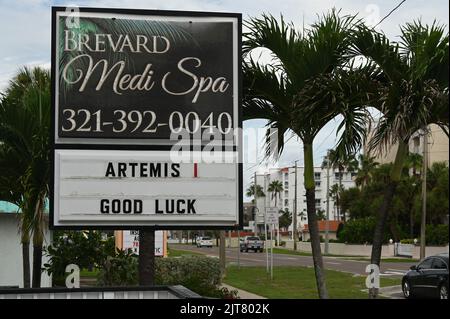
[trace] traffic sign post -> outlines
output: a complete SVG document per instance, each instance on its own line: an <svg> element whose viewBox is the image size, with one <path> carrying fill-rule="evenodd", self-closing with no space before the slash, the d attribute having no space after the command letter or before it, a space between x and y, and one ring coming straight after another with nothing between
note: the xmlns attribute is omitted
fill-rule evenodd
<svg viewBox="0 0 450 319"><path fill-rule="evenodd" d="M271 238L270 239L270 252L271 250L270 257L270 276L272 280L273 278L273 246L274 228L278 221L278 211L280 211L276 208L270 208L266 209L266 218L265 222L269 225L270 229ZM267 266L269 269L269 262L267 259ZM269 250L266 247L267 251Z"/></svg>

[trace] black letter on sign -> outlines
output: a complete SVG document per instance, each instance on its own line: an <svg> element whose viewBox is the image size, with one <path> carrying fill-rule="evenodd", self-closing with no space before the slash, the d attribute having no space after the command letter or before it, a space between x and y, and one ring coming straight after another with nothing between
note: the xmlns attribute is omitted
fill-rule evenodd
<svg viewBox="0 0 450 319"><path fill-rule="evenodd" d="M142 200L134 200L134 214L138 214L142 213L142 206L143 208Z"/></svg>
<svg viewBox="0 0 450 319"><path fill-rule="evenodd" d="M109 161L106 172L105 177L115 177L114 167L112 163L110 162Z"/></svg>
<svg viewBox="0 0 450 319"><path fill-rule="evenodd" d="M184 207L183 209L180 208L180 204L184 204L183 205L185 204L185 200L184 200L180 199L182 200L177 200L177 213L182 214L186 213L185 212L185 211Z"/></svg>
<svg viewBox="0 0 450 319"><path fill-rule="evenodd" d="M196 214L196 212L194 206L196 200L194 199L192 200L188 200L187 209L188 207L188 213Z"/></svg>
<svg viewBox="0 0 450 319"><path fill-rule="evenodd" d="M174 177L179 177L180 175L179 169L180 165L181 164L175 164L175 163L171 165L171 167L173 171L173 173L171 173L171 176Z"/></svg>
<svg viewBox="0 0 450 319"><path fill-rule="evenodd" d="M106 199L102 199L100 202L101 207L100 208L101 213L104 214L108 214L109 212L109 207L108 202L110 202Z"/></svg>

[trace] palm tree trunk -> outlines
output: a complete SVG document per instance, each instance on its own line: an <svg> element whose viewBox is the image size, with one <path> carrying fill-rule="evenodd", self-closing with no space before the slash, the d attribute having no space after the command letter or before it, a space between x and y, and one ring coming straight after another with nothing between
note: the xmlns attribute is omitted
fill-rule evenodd
<svg viewBox="0 0 450 319"><path fill-rule="evenodd" d="M30 245L30 241L29 234L27 230L22 229L22 237L21 241L22 245L22 250L23 272L23 287L26 288L30 288L30 251L29 253Z"/></svg>
<svg viewBox="0 0 450 319"><path fill-rule="evenodd" d="M395 192L401 177L402 170L408 149L408 143L400 142L392 169L390 173L390 180L385 190L383 201L380 207L375 228L372 247L371 258L371 263L380 266L381 255L382 251L382 246L384 235L384 231ZM378 296L378 288L369 288L369 298L373 299Z"/></svg>
<svg viewBox="0 0 450 319"><path fill-rule="evenodd" d="M313 152L312 143L304 143L304 162L305 168L304 177L304 181L306 192L306 198L308 221L308 225L310 236L314 267L319 298L324 299L328 299L328 295L326 287L322 255L321 251L319 230L318 228L315 201L315 189L313 159Z"/></svg>
<svg viewBox="0 0 450 319"><path fill-rule="evenodd" d="M32 288L40 288L41 284L42 264L42 255L44 236L44 211L45 196L39 196L36 204L34 220L33 225L33 263Z"/></svg>
<svg viewBox="0 0 450 319"><path fill-rule="evenodd" d="M33 266L32 287L35 288L40 288L41 284L42 262L42 252L43 238L42 233L38 231L34 231L33 238Z"/></svg>
<svg viewBox="0 0 450 319"><path fill-rule="evenodd" d="M141 229L139 232L139 285L144 286L150 286L154 285L154 280L155 258L154 252L155 248L155 230L147 230Z"/></svg>

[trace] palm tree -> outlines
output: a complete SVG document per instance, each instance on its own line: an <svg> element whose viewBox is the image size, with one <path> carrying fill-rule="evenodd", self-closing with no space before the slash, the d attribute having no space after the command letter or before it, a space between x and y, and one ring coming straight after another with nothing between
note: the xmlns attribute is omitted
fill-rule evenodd
<svg viewBox="0 0 450 319"><path fill-rule="evenodd" d="M254 184L252 184L247 188L246 192L246 196L249 197L255 197L255 188ZM265 194L261 185L256 185L256 197L265 197ZM252 202L255 203L255 199L252 199Z"/></svg>
<svg viewBox="0 0 450 319"><path fill-rule="evenodd" d="M349 172L355 171L357 166L355 156L351 154L347 156L342 157L340 153L335 150L329 150L327 157L331 164L334 172L336 168L338 171L338 185L339 187L335 195L335 201L337 212L338 220L341 216L340 211L339 199L340 200L339 196L339 192L343 189L342 180L345 169ZM345 222L345 215L344 213L343 218Z"/></svg>
<svg viewBox="0 0 450 319"><path fill-rule="evenodd" d="M369 184L372 178L373 171L379 164L379 163L375 161L374 157L369 156L362 154L360 154L358 158L359 160L359 166L357 170L357 176L356 174L355 184L358 186L363 187Z"/></svg>
<svg viewBox="0 0 450 319"><path fill-rule="evenodd" d="M48 185L50 173L50 107L51 103L50 90L50 72L37 67L33 69L23 68L12 80L1 103L0 114L0 140L4 149L17 159L23 169L20 180L22 201L20 206L22 213L21 227L22 235L22 242L26 245L27 240L32 234L33 242L33 266L32 287L40 287L42 260L42 249L45 228L44 213L45 203L48 193ZM25 268L27 257L23 256ZM23 275L26 276L26 269Z"/></svg>
<svg viewBox="0 0 450 319"><path fill-rule="evenodd" d="M266 137L267 155L274 151L272 130L277 130L276 151L281 154L284 146L284 134L291 130L302 140L305 166L304 183L306 189L307 211L316 281L320 298L327 298L328 294L326 289L323 264L315 205L315 190L313 162L313 144L315 136L328 122L339 114L345 115L340 127L343 132L337 147L340 153L351 153L362 141L361 136L364 130L363 124L367 116L365 109L355 110L356 105L360 107L361 95L365 82L360 86L353 85L342 88L342 84L357 78L353 72L348 72L341 67L348 62L344 54L350 45L350 32L355 22L354 16L340 17L338 12L334 10L323 17L308 30L297 31L292 24L286 24L282 17L279 23L274 17L265 15L260 18L253 18L246 22L249 32L244 34L243 50L244 54L244 119L263 118L268 120ZM269 50L273 59L271 64L262 65L254 61L249 52L256 48L265 48ZM352 120L350 121L346 114L351 114ZM344 96L346 102L341 104ZM354 98L354 102L347 102Z"/></svg>
<svg viewBox="0 0 450 319"><path fill-rule="evenodd" d="M422 167L422 163L423 159L422 155L421 155L417 153L408 153L408 154L405 160L407 169L412 169L413 176L414 175L415 176L419 175L417 174L418 170L420 172Z"/></svg>
<svg viewBox="0 0 450 319"><path fill-rule="evenodd" d="M5 145L0 143L0 201L12 203L19 207L18 214L22 208L19 227L21 235L23 275L23 288L30 288L30 268L29 247L30 243L29 220L30 214L23 211L24 205L24 191L22 179L25 174L26 168L24 161L17 157L17 154ZM3 100L0 105L0 110L3 106Z"/></svg>
<svg viewBox="0 0 450 319"><path fill-rule="evenodd" d="M281 182L276 180L270 183L268 187L268 193L269 191L272 195L272 200L275 199L275 207L277 207L277 198L279 198L281 193L283 190L283 186Z"/></svg>
<svg viewBox="0 0 450 319"><path fill-rule="evenodd" d="M336 208L335 217L337 214L337 219L339 220L340 218L340 214L339 216L340 210L339 211L340 199L340 192L344 189L338 184L333 184L329 190L329 195L332 199Z"/></svg>
<svg viewBox="0 0 450 319"><path fill-rule="evenodd" d="M394 144L398 144L396 156L390 172L390 181L385 191L383 203L380 207L378 218L374 234L371 259L372 264L380 265L382 243L384 230L395 191L400 180L401 174L408 151L408 143L413 134L433 123L439 125L448 136L448 120L449 116L448 101L448 71L449 63L448 36L445 32L446 27L434 23L430 26L418 22L408 23L402 27L400 41L391 43L385 35L360 25L355 33L354 50L353 54L363 56L379 70L380 77L379 102L373 105L381 111L382 116L369 143L369 149L382 151ZM374 299L378 293L378 289L370 289L369 296Z"/></svg>

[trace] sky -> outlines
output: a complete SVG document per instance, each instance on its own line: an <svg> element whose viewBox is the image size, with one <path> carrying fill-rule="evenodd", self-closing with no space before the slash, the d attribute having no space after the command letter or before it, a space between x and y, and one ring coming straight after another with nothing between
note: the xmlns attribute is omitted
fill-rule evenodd
<svg viewBox="0 0 450 319"><path fill-rule="evenodd" d="M226 12L242 13L244 19L259 16L263 13L269 13L275 16L282 14L287 21L291 21L299 28L303 25L307 26L315 21L318 16L333 8L341 9L343 14L356 14L370 25L376 24L401 2L400 0L365 1L359 0L237 0L111 0L86 1L0 0L0 92L5 88L9 80L19 68L25 65L50 67L51 6L67 6L74 5L82 7L125 8ZM449 20L449 2L445 0L406 0L402 5L378 26L392 40L398 39L400 25L419 18L426 23L431 23L436 20L448 26ZM256 142L245 145L247 154L253 159L252 163L244 163L244 190L250 185L250 179L256 169L261 174L268 165L258 165L262 159L264 130L262 130L266 122L262 120L244 121L244 129L257 131ZM315 163L319 166L328 149L333 148L338 138L336 132L338 120L331 122L321 130L315 140L314 149ZM295 160L299 160L299 165L303 164L302 143L295 137L289 136L285 149L276 166L292 166Z"/></svg>

